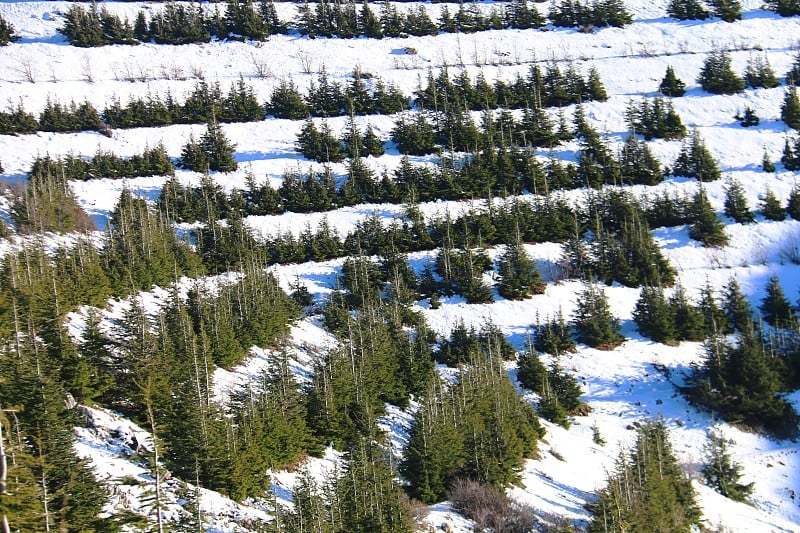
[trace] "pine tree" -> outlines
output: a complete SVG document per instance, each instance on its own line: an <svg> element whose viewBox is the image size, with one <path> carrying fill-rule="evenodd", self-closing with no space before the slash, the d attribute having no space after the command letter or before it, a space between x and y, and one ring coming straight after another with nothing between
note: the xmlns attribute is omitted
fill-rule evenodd
<svg viewBox="0 0 800 533"><path fill-rule="evenodd" d="M796 130L800 130L800 98L798 95L796 86L792 85L786 89L784 96L784 100L781 107L781 118L785 123L789 127Z"/></svg>
<svg viewBox="0 0 800 533"><path fill-rule="evenodd" d="M765 148L762 160L762 171L770 173L773 173L777 170L773 162L772 162L766 149Z"/></svg>
<svg viewBox="0 0 800 533"><path fill-rule="evenodd" d="M730 178L726 184L725 191L724 214L732 219L737 223L746 224L755 222L755 216L748 206L743 187L737 180Z"/></svg>
<svg viewBox="0 0 800 533"><path fill-rule="evenodd" d="M668 97L682 97L685 93L685 83L677 77L672 66L670 64L667 68L665 75L660 84L659 89L661 94Z"/></svg>
<svg viewBox="0 0 800 533"><path fill-rule="evenodd" d="M754 483L744 484L739 483L742 473L742 466L733 461L730 454L727 441L717 428L707 430L707 438L704 448L704 462L701 472L707 484L724 496L737 501L744 501L754 491Z"/></svg>
<svg viewBox="0 0 800 533"><path fill-rule="evenodd" d="M556 356L568 353L573 353L577 350L568 325L564 319L561 310L553 317L536 326L533 345L536 350Z"/></svg>
<svg viewBox="0 0 800 533"><path fill-rule="evenodd" d="M787 202L787 206L786 210L788 215L794 220L800 220L800 186L794 186L791 191Z"/></svg>
<svg viewBox="0 0 800 533"><path fill-rule="evenodd" d="M766 3L769 9L779 14L780 16L787 17L795 16L800 14L800 2L797 0L767 0Z"/></svg>
<svg viewBox="0 0 800 533"><path fill-rule="evenodd" d="M708 247L716 247L725 246L728 242L728 237L725 232L725 225L717 216L712 207L704 189L700 188L694 195L690 208L690 221L689 234L690 238L699 241Z"/></svg>
<svg viewBox="0 0 800 533"><path fill-rule="evenodd" d="M779 277L772 275L768 281L766 288L766 294L759 307L762 319L772 326L786 328L791 327L794 323L794 314L789 301L786 297L780 285Z"/></svg>
<svg viewBox="0 0 800 533"><path fill-rule="evenodd" d="M760 119L755 112L750 106L745 106L744 114L738 113L734 118L739 121L742 127L751 127L756 126L760 123Z"/></svg>
<svg viewBox="0 0 800 533"><path fill-rule="evenodd" d="M706 59L697 80L705 91L715 94L732 94L740 92L744 90L744 80L736 75L731 67L731 60L729 55L726 51L720 50L713 50Z"/></svg>
<svg viewBox="0 0 800 533"><path fill-rule="evenodd" d="M602 350L610 350L621 344L625 339L619 332L619 320L613 316L610 310L608 300L603 290L592 283L586 283L583 290L578 296L577 307L571 324L576 336L577 341Z"/></svg>
<svg viewBox="0 0 800 533"><path fill-rule="evenodd" d="M768 188L763 195L762 199L759 206L762 213L767 220L782 221L786 219L786 210L780 200L772 189Z"/></svg>

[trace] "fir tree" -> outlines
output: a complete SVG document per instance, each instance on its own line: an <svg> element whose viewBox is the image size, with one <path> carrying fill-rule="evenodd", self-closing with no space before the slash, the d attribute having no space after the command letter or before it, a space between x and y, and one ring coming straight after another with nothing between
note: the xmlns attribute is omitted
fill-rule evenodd
<svg viewBox="0 0 800 533"><path fill-rule="evenodd" d="M578 297L577 306L572 322L572 327L575 332L577 341L602 350L610 350L621 344L625 339L619 332L619 320L613 316L610 310L608 300L603 290L592 283L587 283Z"/></svg>
<svg viewBox="0 0 800 533"><path fill-rule="evenodd" d="M797 92L796 86L792 85L786 89L784 96L784 100L781 107L781 118L785 123L789 127L796 130L800 129L800 98Z"/></svg>
<svg viewBox="0 0 800 533"><path fill-rule="evenodd" d="M786 210L780 200L772 189L768 188L763 195L760 205L760 209L762 213L767 220L780 221L785 220L786 216Z"/></svg>
<svg viewBox="0 0 800 533"><path fill-rule="evenodd" d="M669 304L674 320L676 335L677 339L683 341L697 342L706 339L705 316L702 309L698 306L693 305L688 299L682 286L679 285L669 299Z"/></svg>
<svg viewBox="0 0 800 533"><path fill-rule="evenodd" d="M755 222L755 216L748 205L743 188L739 182L732 178L728 180L725 190L724 214L732 219L737 223L746 224Z"/></svg>
<svg viewBox="0 0 800 533"><path fill-rule="evenodd" d="M614 472L609 474L608 485L597 493L598 500L588 505L592 517L589 532L628 531L688 531L698 526L701 516L690 481L683 476L673 452L664 419L648 420L637 430L636 444L629 454L621 453Z"/></svg>
<svg viewBox="0 0 800 533"><path fill-rule="evenodd" d="M742 9L741 3L737 0L710 0L710 4L713 10L713 14L726 22L731 23L742 19L741 9Z"/></svg>
<svg viewBox="0 0 800 533"><path fill-rule="evenodd" d="M794 220L800 220L800 186L794 186L791 191L787 202L787 206L786 210L788 215Z"/></svg>
<svg viewBox="0 0 800 533"><path fill-rule="evenodd" d="M746 333L752 331L754 327L753 316L753 310L749 302L735 279L731 278L724 288L723 301L723 309L728 322L735 330L741 333ZM720 330L720 332L726 332L727 328Z"/></svg>
<svg viewBox="0 0 800 533"><path fill-rule="evenodd" d="M529 258L522 243L518 238L516 242L508 246L506 252L499 260L498 271L500 278L497 289L502 297L513 300L523 299L531 294L542 294L545 287L534 261Z"/></svg>
<svg viewBox="0 0 800 533"><path fill-rule="evenodd" d="M16 41L20 39L20 36L16 34L13 25L6 20L1 14L0 16L0 46L5 46Z"/></svg>
<svg viewBox="0 0 800 533"><path fill-rule="evenodd" d="M744 484L739 483L742 473L742 467L733 461L728 448L728 442L717 429L708 429L707 438L704 448L704 462L701 472L707 484L724 496L737 501L744 501L754 491L754 483Z"/></svg>
<svg viewBox="0 0 800 533"><path fill-rule="evenodd" d="M556 356L568 353L573 353L577 349L571 335L570 329L560 310L555 316L536 326L533 345L536 350Z"/></svg>
<svg viewBox="0 0 800 533"><path fill-rule="evenodd" d="M740 125L743 127L750 127L757 126L760 122L759 118L751 107L745 106L744 114L738 113L734 118L739 121Z"/></svg>
<svg viewBox="0 0 800 533"><path fill-rule="evenodd" d="M756 88L762 87L765 88L774 88L780 86L780 83L776 76L774 71L771 66L768 59L765 55L761 55L752 57L748 60L744 74L744 79L747 87Z"/></svg>
<svg viewBox="0 0 800 533"><path fill-rule="evenodd" d="M744 80L736 75L731 68L731 60L729 54L722 50L713 50L706 59L697 80L705 91L716 94L733 94L743 91L744 87Z"/></svg>
<svg viewBox="0 0 800 533"><path fill-rule="evenodd" d="M780 16L787 17L795 16L800 14L800 2L797 0L767 0L766 3L769 9L779 14Z"/></svg>
<svg viewBox="0 0 800 533"><path fill-rule="evenodd" d="M670 0L667 9L667 14L672 17L678 20L705 20L711 16L710 11L698 0Z"/></svg>
<svg viewBox="0 0 800 533"><path fill-rule="evenodd" d="M724 224L717 216L712 207L704 189L700 188L694 195L690 209L690 221L689 234L690 238L699 241L709 247L716 247L725 246L728 242Z"/></svg>
<svg viewBox="0 0 800 533"><path fill-rule="evenodd" d="M670 64L667 68L665 75L660 84L659 89L660 93L668 97L679 97L685 95L685 83L677 77L672 66Z"/></svg>
<svg viewBox="0 0 800 533"><path fill-rule="evenodd" d="M687 141L684 141L680 152L674 164L673 173L676 175L695 178L702 182L707 182L719 179L722 175L717 162L706 146L698 131L694 130Z"/></svg>
<svg viewBox="0 0 800 533"><path fill-rule="evenodd" d="M776 327L790 327L794 322L794 314L789 301L785 296L780 284L780 279L776 276L772 276L768 281L766 288L766 293L759 308L761 312L761 317L769 324Z"/></svg>
<svg viewBox="0 0 800 533"><path fill-rule="evenodd" d="M777 170L774 164L771 160L768 152L765 148L762 159L762 163L761 167L763 172L773 173Z"/></svg>
<svg viewBox="0 0 800 533"><path fill-rule="evenodd" d="M643 287L633 313L633 318L637 325L637 329L640 333L656 342L668 344L675 341L677 334L674 313L665 296L662 287Z"/></svg>

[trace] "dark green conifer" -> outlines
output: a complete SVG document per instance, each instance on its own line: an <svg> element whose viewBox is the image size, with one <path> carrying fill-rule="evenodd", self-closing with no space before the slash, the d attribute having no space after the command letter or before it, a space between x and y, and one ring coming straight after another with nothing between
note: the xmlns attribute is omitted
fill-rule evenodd
<svg viewBox="0 0 800 533"><path fill-rule="evenodd" d="M754 491L754 483L744 484L739 483L742 473L742 466L732 460L728 447L728 440L717 430L712 428L707 431L707 438L704 448L704 462L701 472L707 484L724 496L737 501L744 501Z"/></svg>
<svg viewBox="0 0 800 533"><path fill-rule="evenodd" d="M609 303L604 291L593 283L586 283L578 297L577 306L571 324L576 336L576 340L592 347L604 350L610 350L621 344L625 339L619 332L619 320L613 316L609 307Z"/></svg>
<svg viewBox="0 0 800 533"><path fill-rule="evenodd" d="M659 89L660 93L668 97L679 97L685 95L685 83L677 77L672 66L670 64L667 68L665 75L660 84Z"/></svg>
<svg viewBox="0 0 800 533"><path fill-rule="evenodd" d="M755 222L755 216L748 206L743 187L737 180L730 178L726 184L725 191L724 214L738 223L746 224Z"/></svg>
<svg viewBox="0 0 800 533"><path fill-rule="evenodd" d="M728 241L724 223L718 218L711 205L705 190L701 188L694 195L690 208L690 221L689 234L690 238L699 241L709 247L718 247L726 245Z"/></svg>
<svg viewBox="0 0 800 533"><path fill-rule="evenodd" d="M760 209L762 213L767 220L780 221L785 220L786 216L786 210L780 200L772 189L768 188L763 195L760 205Z"/></svg>

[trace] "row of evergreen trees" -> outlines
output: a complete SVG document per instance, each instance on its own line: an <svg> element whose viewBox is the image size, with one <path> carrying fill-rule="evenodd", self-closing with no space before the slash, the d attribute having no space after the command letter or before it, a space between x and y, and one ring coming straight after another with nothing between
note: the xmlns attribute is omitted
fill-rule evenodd
<svg viewBox="0 0 800 533"><path fill-rule="evenodd" d="M54 159L49 156L40 156L35 158L29 172L30 176L48 174L63 180L73 180L86 181L91 179L108 178L130 178L148 176L165 176L174 174L175 167L169 158L163 145L160 144L153 148L147 148L140 154L135 154L129 158L121 158L113 153L99 150L91 158L87 159L72 155Z"/></svg>
<svg viewBox="0 0 800 533"><path fill-rule="evenodd" d="M6 111L0 111L0 134L6 134L31 133L36 131L61 132L96 131L109 135L108 127L92 104L87 101L77 104L73 101L66 105L48 98L44 108L38 118L23 109L21 102L15 107L11 107Z"/></svg>

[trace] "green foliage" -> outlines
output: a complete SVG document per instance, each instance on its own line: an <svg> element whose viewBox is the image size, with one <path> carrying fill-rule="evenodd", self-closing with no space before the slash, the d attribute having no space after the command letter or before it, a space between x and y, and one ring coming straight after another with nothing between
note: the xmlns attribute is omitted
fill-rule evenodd
<svg viewBox="0 0 800 533"><path fill-rule="evenodd" d="M787 17L795 16L800 14L800 2L797 0L767 0L766 3L769 9L779 14L780 16Z"/></svg>
<svg viewBox="0 0 800 533"><path fill-rule="evenodd" d="M765 88L774 88L780 86L780 83L776 76L774 71L770 64L766 55L758 55L748 59L747 65L744 74L744 79L747 87L756 88L762 87Z"/></svg>
<svg viewBox="0 0 800 533"><path fill-rule="evenodd" d="M557 356L567 353L574 353L577 349L571 335L570 329L559 310L555 316L546 320L535 327L535 332L533 342L535 350Z"/></svg>
<svg viewBox="0 0 800 533"><path fill-rule="evenodd" d="M656 185L662 182L664 177L659 161L652 153L645 142L637 140L635 135L631 134L626 140L620 154L620 172L623 183L628 183L636 185Z"/></svg>
<svg viewBox="0 0 800 533"><path fill-rule="evenodd" d="M754 491L754 483L744 484L739 483L742 473L742 467L733 461L729 452L727 440L715 429L709 429L707 433L707 438L704 448L704 462L701 472L707 484L724 496L737 501L744 501Z"/></svg>
<svg viewBox="0 0 800 533"><path fill-rule="evenodd" d="M702 182L707 182L714 181L722 177L721 171L716 161L711 153L705 145L704 141L697 130L694 130L688 140L684 140L679 154L673 166L673 174L679 176L684 176L697 179Z"/></svg>
<svg viewBox="0 0 800 533"><path fill-rule="evenodd" d="M621 452L614 472L610 473L607 486L597 493L597 500L587 505L592 517L589 532L657 531L672 532L687 532L699 526L701 513L695 501L695 496L690 480L685 478L673 453L664 419L647 420L637 430L637 439L634 448L629 453Z"/></svg>
<svg viewBox="0 0 800 533"><path fill-rule="evenodd" d="M713 50L705 60L703 67L698 76L697 81L705 91L715 94L732 94L740 92L744 90L745 84L744 80L736 75L731 68L731 60L729 55L726 51L720 50Z"/></svg>
<svg viewBox="0 0 800 533"><path fill-rule="evenodd" d="M672 66L670 64L667 68L665 75L659 86L659 92L663 95L669 97L679 97L685 95L685 84L681 79L677 77Z"/></svg>
<svg viewBox="0 0 800 533"><path fill-rule="evenodd" d="M620 326L618 319L614 317L610 310L608 300L603 290L592 283L585 283L582 291L578 296L577 306L571 322L577 341L602 350L611 350L624 342L625 338L618 331Z"/></svg>
<svg viewBox="0 0 800 533"><path fill-rule="evenodd" d="M704 20L711 17L711 13L700 0L670 0L666 10L669 16L678 20Z"/></svg>
<svg viewBox="0 0 800 533"><path fill-rule="evenodd" d="M680 116L675 110L671 100L666 100L662 95L651 100L644 99L638 108L631 102L625 117L632 132L643 135L646 140L650 140L654 138L661 138L669 140L682 138L686 133L686 129L681 120Z"/></svg>
<svg viewBox="0 0 800 533"><path fill-rule="evenodd" d="M80 206L71 188L65 173L59 172L60 166L59 162L47 158L39 159L32 169L25 188L12 204L11 211L12 219L20 233L89 231L94 229L94 224Z"/></svg>
<svg viewBox="0 0 800 533"><path fill-rule="evenodd" d="M17 133L29 133L37 130L39 126L37 120L32 114L25 111L20 102L16 107L9 106L7 111L0 111L0 133L5 135Z"/></svg>
<svg viewBox="0 0 800 533"><path fill-rule="evenodd" d="M523 299L532 294L543 294L545 287L535 262L529 258L521 241L517 241L507 247L506 252L499 260L498 269L500 280L497 287L500 295L508 299L514 300Z"/></svg>
<svg viewBox="0 0 800 533"><path fill-rule="evenodd" d="M786 210L781 201L774 192L768 188L763 195L760 205L760 209L766 220L781 221L786 219Z"/></svg>
<svg viewBox="0 0 800 533"><path fill-rule="evenodd" d="M757 126L760 122L759 118L751 107L745 106L744 114L738 113L733 117L740 122L741 127L750 127Z"/></svg>
<svg viewBox="0 0 800 533"><path fill-rule="evenodd" d="M742 6L739 0L710 0L709 2L713 10L714 15L726 22L731 23L742 19L742 15L741 12Z"/></svg>
<svg viewBox="0 0 800 533"><path fill-rule="evenodd" d="M784 100L781 106L781 118L786 124L789 127L796 130L800 129L800 97L799 97L795 86L791 86L786 89L784 96Z"/></svg>
<svg viewBox="0 0 800 533"><path fill-rule="evenodd" d="M553 25L565 27L577 27L588 28L609 26L622 27L632 22L633 18L629 11L625 7L624 3L612 0L606 0L590 4L586 2L568 0L564 0L552 6L548 16Z"/></svg>
<svg viewBox="0 0 800 533"><path fill-rule="evenodd" d="M771 276L766 285L766 293L759 308L762 319L772 326L779 327L789 328L795 323L793 310L780 285L780 279L776 276Z"/></svg>
<svg viewBox="0 0 800 533"><path fill-rule="evenodd" d="M456 478L463 477L496 487L504 486L515 479L523 459L533 453L543 432L532 409L517 396L513 386L496 358L489 356L461 370L458 383L448 388L439 383L432 386L414 420L400 470L404 477L410 484L409 493L426 502L440 501L445 495L447 488Z"/></svg>
<svg viewBox="0 0 800 533"><path fill-rule="evenodd" d="M518 372L517 376L522 386L536 393L540 396L538 407L539 415L552 422L568 428L570 424L568 417L583 412L587 407L579 400L582 392L579 382L573 375L566 372L554 358L549 368L545 367L531 346L528 351L521 354L518 359Z"/></svg>
<svg viewBox="0 0 800 533"><path fill-rule="evenodd" d="M779 438L791 437L797 433L798 416L791 404L779 395L785 386L781 376L782 362L766 351L765 343L751 329L741 332L736 343L719 336L710 338L706 344L706 355L702 364L695 368L683 391L691 401L717 413L728 422L759 430L763 430Z"/></svg>
<svg viewBox="0 0 800 533"><path fill-rule="evenodd" d="M724 214L732 219L737 223L746 224L755 222L755 216L749 207L745 195L744 190L740 183L734 179L730 178L726 184L725 191Z"/></svg>
<svg viewBox="0 0 800 533"><path fill-rule="evenodd" d="M42 131L59 132L99 131L109 137L110 133L94 107L87 101L77 105L73 100L67 106L48 98L45 106L38 119L38 129Z"/></svg>
<svg viewBox="0 0 800 533"><path fill-rule="evenodd" d="M689 237L700 242L705 246L710 247L716 247L725 246L728 242L728 237L725 231L725 225L717 216L712 207L704 189L700 188L694 195L690 209L690 216Z"/></svg>
<svg viewBox="0 0 800 533"><path fill-rule="evenodd" d="M108 12L104 5L99 11L94 4L90 9L85 9L79 5L72 5L64 16L64 25L58 29L66 38L71 45L81 47L93 47L111 44L137 44L138 41L134 38L133 28L128 21Z"/></svg>
<svg viewBox="0 0 800 533"><path fill-rule="evenodd" d="M20 36L16 34L13 25L9 22L0 14L0 46L5 46L9 44L15 42L20 39Z"/></svg>
<svg viewBox="0 0 800 533"><path fill-rule="evenodd" d="M637 325L637 330L643 335L658 343L673 343L677 337L674 316L662 288L658 287L643 287L633 313L633 318Z"/></svg>
<svg viewBox="0 0 800 533"><path fill-rule="evenodd" d="M235 147L225 136L220 125L215 121L210 121L205 132L197 143L191 137L189 142L183 149L180 162L181 167L198 172L216 171L223 172L230 172L237 169L238 164L233 157Z"/></svg>

